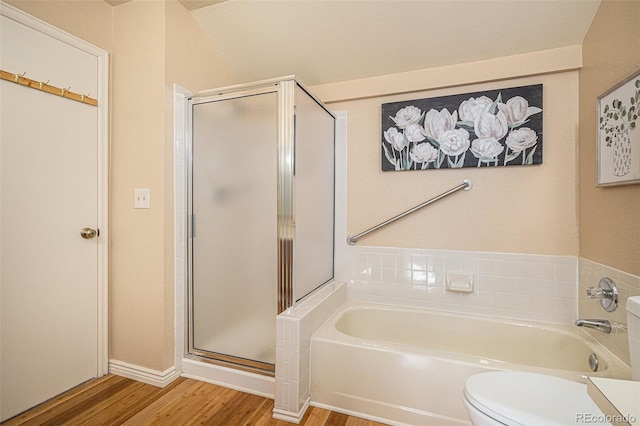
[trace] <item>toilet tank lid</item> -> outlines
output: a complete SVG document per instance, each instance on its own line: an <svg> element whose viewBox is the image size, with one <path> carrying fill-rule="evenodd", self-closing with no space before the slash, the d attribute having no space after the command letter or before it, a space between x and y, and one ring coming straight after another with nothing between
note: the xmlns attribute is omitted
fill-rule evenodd
<svg viewBox="0 0 640 426"><path fill-rule="evenodd" d="M634 314L636 316L640 317L640 296L635 296L627 298L626 307L627 312Z"/></svg>

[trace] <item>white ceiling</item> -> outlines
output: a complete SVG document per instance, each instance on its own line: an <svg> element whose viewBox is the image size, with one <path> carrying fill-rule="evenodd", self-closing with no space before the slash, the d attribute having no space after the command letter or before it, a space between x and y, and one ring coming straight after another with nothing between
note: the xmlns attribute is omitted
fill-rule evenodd
<svg viewBox="0 0 640 426"><path fill-rule="evenodd" d="M573 45L581 44L599 5L599 0L280 0L229 0L193 9L192 12L210 38L238 83L294 74L307 85L311 85L442 66Z"/></svg>

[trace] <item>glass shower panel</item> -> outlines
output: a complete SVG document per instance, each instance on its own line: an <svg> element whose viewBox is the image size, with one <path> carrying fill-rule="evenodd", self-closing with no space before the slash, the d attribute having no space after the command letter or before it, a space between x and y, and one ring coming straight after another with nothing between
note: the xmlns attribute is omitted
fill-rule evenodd
<svg viewBox="0 0 640 426"><path fill-rule="evenodd" d="M301 87L296 84L295 93L295 164L294 172L295 234L294 257L294 301L299 300L310 292L333 278L334 218L334 117Z"/></svg>
<svg viewBox="0 0 640 426"><path fill-rule="evenodd" d="M191 203L193 231L191 254L191 298L192 302L190 351L197 354L230 356L275 365L275 320L277 313L277 177L278 139L277 118L278 98L277 91L214 101L203 100L192 106L192 194Z"/></svg>

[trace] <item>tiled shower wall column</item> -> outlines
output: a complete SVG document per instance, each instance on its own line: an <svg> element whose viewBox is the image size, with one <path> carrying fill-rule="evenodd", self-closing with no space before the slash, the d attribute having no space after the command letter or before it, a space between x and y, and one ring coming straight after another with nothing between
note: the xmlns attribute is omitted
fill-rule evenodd
<svg viewBox="0 0 640 426"><path fill-rule="evenodd" d="M276 369L275 388L274 417L295 423L299 423L310 402L310 342L311 336L335 311L346 299L346 285L341 282L330 282L278 316L277 321Z"/></svg>
<svg viewBox="0 0 640 426"><path fill-rule="evenodd" d="M186 188L187 166L187 151L186 118L187 98L192 93L174 84L174 222L174 264L175 286L174 294L175 300L175 315L174 319L175 341L175 367L179 372L182 368L181 363L185 345L185 294L187 270L186 265L187 249L186 245L187 219L187 197Z"/></svg>

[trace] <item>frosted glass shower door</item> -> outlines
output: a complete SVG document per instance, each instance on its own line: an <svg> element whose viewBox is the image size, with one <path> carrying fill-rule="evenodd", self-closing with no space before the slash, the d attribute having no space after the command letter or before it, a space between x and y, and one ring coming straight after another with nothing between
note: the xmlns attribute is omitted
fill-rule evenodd
<svg viewBox="0 0 640 426"><path fill-rule="evenodd" d="M270 368L261 364L275 364L275 329L277 310L277 174L278 143L277 116L278 100L277 91L213 101L202 100L192 106L192 147L191 206L193 234L190 247L191 275L190 352L223 360L260 368ZM255 366L242 360L256 361Z"/></svg>
<svg viewBox="0 0 640 426"><path fill-rule="evenodd" d="M301 87L296 84L295 91L295 161L294 182L295 220L296 224L294 254L294 291L293 300L297 301L312 291L333 278L334 220L334 117Z"/></svg>

